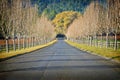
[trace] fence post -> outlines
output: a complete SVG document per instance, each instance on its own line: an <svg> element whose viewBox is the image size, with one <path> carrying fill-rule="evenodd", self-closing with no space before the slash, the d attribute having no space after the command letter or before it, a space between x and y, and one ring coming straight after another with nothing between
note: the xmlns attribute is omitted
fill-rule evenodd
<svg viewBox="0 0 120 80"><path fill-rule="evenodd" d="M18 50L20 50L20 37L18 37Z"/></svg>
<svg viewBox="0 0 120 80"><path fill-rule="evenodd" d="M0 51L2 51L2 48L0 44Z"/></svg>
<svg viewBox="0 0 120 80"><path fill-rule="evenodd" d="M108 48L109 44L109 35L110 34L106 33L106 48Z"/></svg>
<svg viewBox="0 0 120 80"><path fill-rule="evenodd" d="M114 50L117 50L117 34L115 34L115 38L114 45Z"/></svg>
<svg viewBox="0 0 120 80"><path fill-rule="evenodd" d="M15 37L13 37L13 49L15 52L16 48Z"/></svg>
<svg viewBox="0 0 120 80"><path fill-rule="evenodd" d="M9 51L8 39L8 37L6 37L6 53L10 52Z"/></svg>

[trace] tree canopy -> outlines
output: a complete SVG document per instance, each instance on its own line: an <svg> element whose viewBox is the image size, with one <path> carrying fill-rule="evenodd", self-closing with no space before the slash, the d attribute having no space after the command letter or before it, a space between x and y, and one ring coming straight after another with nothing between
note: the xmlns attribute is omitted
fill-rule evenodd
<svg viewBox="0 0 120 80"><path fill-rule="evenodd" d="M81 15L80 13L73 11L64 11L64 12L57 14L53 21L53 23L55 27L56 32L59 33L65 33L68 27L73 21L75 19Z"/></svg>

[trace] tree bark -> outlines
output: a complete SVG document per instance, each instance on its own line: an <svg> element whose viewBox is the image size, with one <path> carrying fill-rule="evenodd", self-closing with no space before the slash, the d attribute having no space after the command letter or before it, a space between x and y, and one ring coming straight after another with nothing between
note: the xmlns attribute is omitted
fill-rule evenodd
<svg viewBox="0 0 120 80"><path fill-rule="evenodd" d="M28 48L30 48L30 43L31 45L30 40L31 38L28 38Z"/></svg>
<svg viewBox="0 0 120 80"><path fill-rule="evenodd" d="M37 45L37 41L35 36L34 41L34 46L36 46Z"/></svg>
<svg viewBox="0 0 120 80"><path fill-rule="evenodd" d="M26 45L28 49L29 46L29 38L26 39Z"/></svg>
<svg viewBox="0 0 120 80"><path fill-rule="evenodd" d="M34 37L32 37L32 48L34 45Z"/></svg>
<svg viewBox="0 0 120 80"><path fill-rule="evenodd" d="M98 47L97 46L97 35L95 35L94 38L94 46Z"/></svg>
<svg viewBox="0 0 120 80"><path fill-rule="evenodd" d="M87 44L89 47L90 42L89 38L90 39L89 35L87 38Z"/></svg>
<svg viewBox="0 0 120 80"><path fill-rule="evenodd" d="M6 53L10 52L9 51L9 49L8 38L6 38Z"/></svg>
<svg viewBox="0 0 120 80"><path fill-rule="evenodd" d="M13 50L16 51L16 47L15 38L13 38Z"/></svg>
<svg viewBox="0 0 120 80"><path fill-rule="evenodd" d="M90 36L90 46L92 46L92 36Z"/></svg>
<svg viewBox="0 0 120 80"><path fill-rule="evenodd" d="M20 38L18 36L18 50L20 50Z"/></svg>
<svg viewBox="0 0 120 80"><path fill-rule="evenodd" d="M2 50L1 47L2 48L0 44L0 50L1 52Z"/></svg>
<svg viewBox="0 0 120 80"><path fill-rule="evenodd" d="M96 34L96 39L95 44L97 48L98 46L98 39Z"/></svg>
<svg viewBox="0 0 120 80"><path fill-rule="evenodd" d="M109 37L108 39L109 35L110 34L106 33L106 48L110 47L109 46Z"/></svg>
<svg viewBox="0 0 120 80"><path fill-rule="evenodd" d="M115 34L115 35L114 39L115 37L114 42L114 50L117 50L117 34Z"/></svg>
<svg viewBox="0 0 120 80"><path fill-rule="evenodd" d="M100 40L101 44L100 42L100 48L104 47L103 46L103 36L101 32L101 42Z"/></svg>
<svg viewBox="0 0 120 80"><path fill-rule="evenodd" d="M25 38L23 38L23 49L25 49Z"/></svg>

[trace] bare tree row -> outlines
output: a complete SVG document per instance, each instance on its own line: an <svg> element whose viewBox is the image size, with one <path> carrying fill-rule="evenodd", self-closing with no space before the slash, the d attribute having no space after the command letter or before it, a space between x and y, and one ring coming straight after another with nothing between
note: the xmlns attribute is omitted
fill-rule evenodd
<svg viewBox="0 0 120 80"><path fill-rule="evenodd" d="M102 45L105 45L107 49L109 46L110 41L113 43L113 48L116 50L118 47L117 38L118 40L117 36L120 35L120 9L119 11L120 7L120 0L107 0L107 6L104 6L97 1L92 2L86 9L86 10L82 16L81 16L72 23L68 29L67 33L66 34L68 39L72 39L74 40L78 39L84 41L82 42L83 44L86 40L86 43L92 46L92 45L96 46L100 45L100 47L105 47ZM113 41L109 39L109 36L114 36L114 41ZM105 37L105 41L104 39Z"/></svg>
<svg viewBox="0 0 120 80"><path fill-rule="evenodd" d="M37 5L35 5L31 4L30 0L0 0L0 35L1 33L6 40L6 52L9 52L8 38L9 39L11 38L13 41L13 50L20 49L22 46L22 48L34 46L38 44L43 44L47 42L52 40L55 37L54 28L50 21L46 18L43 15L42 17L38 16L38 9ZM23 42L21 46L20 43L20 42L21 38ZM18 45L16 45L16 38L18 41Z"/></svg>

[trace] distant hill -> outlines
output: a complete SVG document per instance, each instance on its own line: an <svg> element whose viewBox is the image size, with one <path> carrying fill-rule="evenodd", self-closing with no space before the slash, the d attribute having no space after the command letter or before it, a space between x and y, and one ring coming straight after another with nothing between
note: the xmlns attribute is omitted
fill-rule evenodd
<svg viewBox="0 0 120 80"><path fill-rule="evenodd" d="M66 11L75 11L83 13L85 8L92 0L32 0L33 3L37 3L39 6L39 11L40 15L42 13L45 15L51 20L55 17L55 15L61 12Z"/></svg>
<svg viewBox="0 0 120 80"><path fill-rule="evenodd" d="M31 0L34 5L35 3L38 4L39 8L39 13L42 14L42 13L47 16L50 20L54 19L55 15L64 11L76 11L82 13L84 13L84 11L87 6L88 5L92 2L90 1L97 1L95 0ZM106 3L106 0L98 0L99 2L103 4Z"/></svg>

